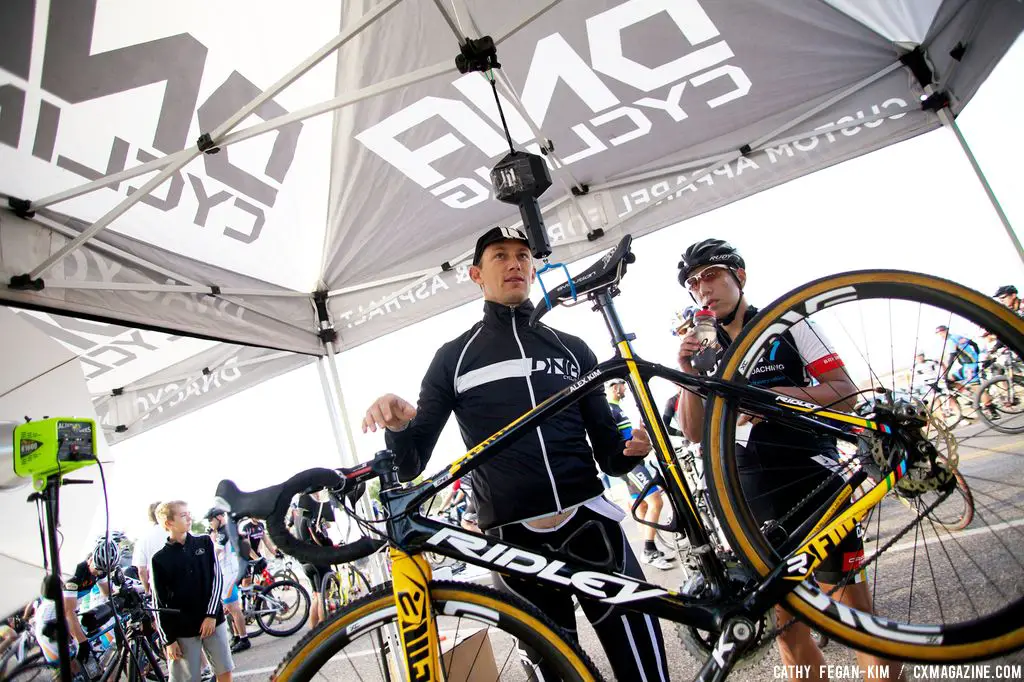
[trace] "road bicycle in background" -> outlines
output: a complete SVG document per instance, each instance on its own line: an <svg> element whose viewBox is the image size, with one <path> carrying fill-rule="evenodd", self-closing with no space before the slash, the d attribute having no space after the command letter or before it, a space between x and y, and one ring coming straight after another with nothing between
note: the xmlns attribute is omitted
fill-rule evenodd
<svg viewBox="0 0 1024 682"><path fill-rule="evenodd" d="M557 679L596 680L602 675L574 637L556 626L542 611L514 596L477 585L433 580L424 551L446 555L498 572L530 575L554 588L706 632L707 656L697 678L721 681L740 660L759 655L779 632L772 615L779 603L816 630L856 648L900 661L951 662L997 657L1024 646L1024 573L1021 506L1016 499L979 503L978 515L985 526L957 536L939 527L928 515L955 490L955 474L940 458L926 405L880 380L912 362L920 343L941 322L954 331L969 324L988 330L1018 357L1024 356L1024 322L982 294L939 278L898 271L862 271L822 278L789 293L763 309L734 342L712 377L694 376L639 359L612 302L632 257L629 236L569 283L554 288L533 313L532 325L555 306L585 299L603 316L617 353L476 446L444 470L414 485L401 485L394 456L386 450L354 468L309 470L271 488L244 494L231 481L222 481L216 494L231 512L267 519L269 532L282 551L318 565L351 562L387 545L394 579L336 613L294 647L275 672L276 681L312 680L318 673L337 678L388 679L399 670L413 680L442 680L484 670L489 679L521 679L518 651L526 646L538 652ZM698 553L699 588L676 591L616 573L613 567L586 561L571 546L530 550L426 517L422 508L445 487L500 454L512 442L614 378L626 379L651 439L673 513L674 530L682 530ZM794 495L793 509L777 519L756 519L736 467L736 423L741 415L851 445L858 467L846 467L805 495ZM859 396L837 395L834 403L824 405L758 388L749 381L758 361L796 325L827 330L846 362L846 372L871 406L864 415L848 411ZM373 479L381 480L382 523L362 522L367 536L341 547L317 547L288 535L284 520L293 495L326 488L340 494ZM707 402L702 461L713 513L737 560L731 564L713 550L713 534L684 475L647 385L656 378L698 394ZM884 516L883 501L898 493L916 498L927 491L936 498L917 514L904 514L886 543L880 542L827 593L815 582L814 571L873 509ZM1011 486L1021 488L1023 456L1008 442L992 450L989 462ZM835 591L863 576L874 601L874 613L859 612L835 600ZM852 493L870 477L875 483L853 502Z"/></svg>

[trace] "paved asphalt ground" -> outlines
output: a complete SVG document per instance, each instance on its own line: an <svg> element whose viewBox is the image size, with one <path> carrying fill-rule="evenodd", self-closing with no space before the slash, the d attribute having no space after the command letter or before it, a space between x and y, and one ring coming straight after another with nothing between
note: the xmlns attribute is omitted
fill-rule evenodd
<svg viewBox="0 0 1024 682"><path fill-rule="evenodd" d="M867 576L873 583L877 612L895 619L906 618L909 603L915 622L938 622L941 612L947 620L970 617L973 608L984 612L1024 593L1024 435L1006 436L989 431L978 435L979 428L968 425L957 430L960 443L961 470L972 489L977 512L969 528L952 534L928 527L916 537L913 529L885 552ZM306 630L300 632L283 640L264 635L254 639L252 649L236 656L236 679L266 679ZM867 553L890 540L910 512L897 501L886 500L868 529ZM701 666L685 652L673 623L662 622L671 679L692 680ZM773 644L758 663L734 671L729 680L745 681L782 679L781 662ZM609 681L613 676L595 635L578 610L581 643ZM1001 673L1004 679L1020 679L1024 665L1024 651L987 662L990 677ZM857 660L849 649L832 641L822 650L828 665L853 666ZM677 590L682 578L680 569L660 571L646 566L647 579ZM908 664L904 673L909 680L942 679L950 670L925 670ZM636 552L640 548L638 528L629 519L624 523ZM833 669L832 679L854 679L850 666ZM324 679L358 679L337 668ZM983 668L974 670L967 679L979 679Z"/></svg>

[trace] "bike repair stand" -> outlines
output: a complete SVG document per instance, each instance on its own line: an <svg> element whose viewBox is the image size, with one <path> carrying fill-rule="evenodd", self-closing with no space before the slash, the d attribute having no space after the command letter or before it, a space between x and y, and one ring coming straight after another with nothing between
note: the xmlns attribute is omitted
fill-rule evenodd
<svg viewBox="0 0 1024 682"><path fill-rule="evenodd" d="M59 475L52 475L47 478L42 490L34 493L28 497L28 502L42 502L45 509L47 532L44 548L44 569L46 565L46 554L48 545L50 569L43 582L42 596L55 602L57 633L57 645L59 657L60 675L61 682L72 682L69 640L70 632L64 608L57 528L59 524L59 489L61 485L92 483L90 481L66 479L62 481Z"/></svg>

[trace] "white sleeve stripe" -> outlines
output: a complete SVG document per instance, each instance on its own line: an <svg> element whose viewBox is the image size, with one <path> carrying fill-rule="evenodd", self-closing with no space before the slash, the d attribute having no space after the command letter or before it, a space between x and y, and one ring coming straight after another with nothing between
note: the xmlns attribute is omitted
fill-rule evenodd
<svg viewBox="0 0 1024 682"><path fill-rule="evenodd" d="M213 582L210 599L207 610L207 614L215 614L218 606L222 599L223 579L219 564L215 557L211 557L211 561L214 569Z"/></svg>
<svg viewBox="0 0 1024 682"><path fill-rule="evenodd" d="M822 331L816 325L812 326L807 320L802 320L789 329L796 346L796 349L803 364L807 366L825 357L835 354L834 346L830 342Z"/></svg>
<svg viewBox="0 0 1024 682"><path fill-rule="evenodd" d="M479 334L483 327L484 326L480 325L464 346L459 356L453 375L454 386L453 387L457 395L459 392L459 371L464 357L469 347Z"/></svg>

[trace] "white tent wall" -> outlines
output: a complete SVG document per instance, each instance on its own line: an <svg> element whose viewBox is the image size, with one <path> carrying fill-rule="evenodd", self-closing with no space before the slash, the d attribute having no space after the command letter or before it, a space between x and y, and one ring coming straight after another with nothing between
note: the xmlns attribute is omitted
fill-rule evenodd
<svg viewBox="0 0 1024 682"><path fill-rule="evenodd" d="M25 417L68 416L96 418L81 369L73 354L10 311L0 307L0 354L5 360L0 367L0 421L22 421ZM0 614L6 616L39 594L43 574L43 553L35 504L26 501L33 488L27 480L25 487L0 491L0 513L5 521L0 550L0 573L3 577L3 587L0 591ZM102 496L99 473L94 466L75 473L71 478L94 481L89 485L69 485L60 489L60 529L63 539L60 550L62 569L66 573L85 557L96 538L87 535L96 515L103 513ZM109 455L102 434L99 438L100 455L106 463Z"/></svg>
<svg viewBox="0 0 1024 682"><path fill-rule="evenodd" d="M892 2L833 0L522 0L512 4L480 0L397 0L307 3L298 10L268 0L164 3L121 0L7 0L0 23L0 192L15 200L0 215L0 274L14 285L0 291L0 302L129 326L322 356L321 326L333 323L342 351L436 314L478 295L467 279L466 262L475 237L490 224L518 222L516 209L492 200L487 171L507 150L490 85L478 72L459 76L453 62L464 36L492 35L498 44L498 89L516 146L545 151L556 183L542 199L557 260L569 261L607 248L625 232L638 236L942 125L935 109L957 115L1024 27L1024 6L1016 0L907 0ZM116 422L157 424L130 412L131 400L118 395ZM329 289L330 321L317 314L311 292ZM136 376L129 383L156 386L163 378ZM220 153L200 155L194 141L209 132L204 149ZM942 169L900 168L892 174L936 172ZM208 346L197 350L223 357L231 352ZM162 367L188 361L173 353Z"/></svg>

